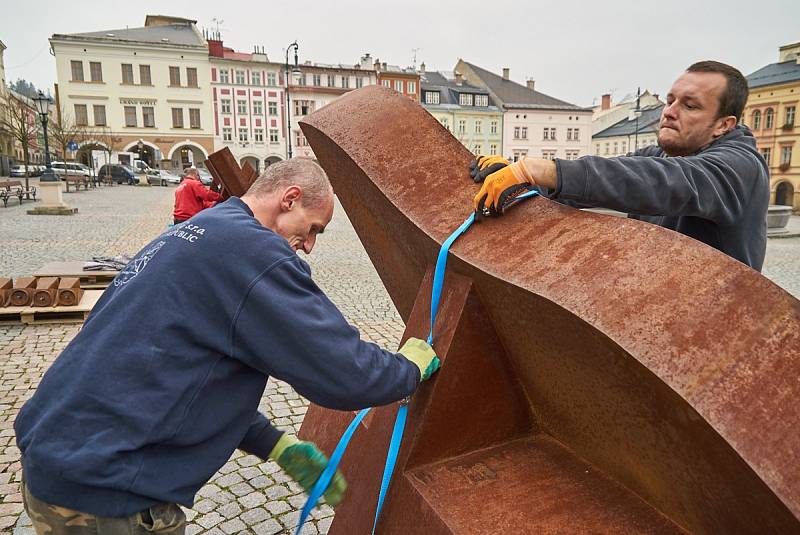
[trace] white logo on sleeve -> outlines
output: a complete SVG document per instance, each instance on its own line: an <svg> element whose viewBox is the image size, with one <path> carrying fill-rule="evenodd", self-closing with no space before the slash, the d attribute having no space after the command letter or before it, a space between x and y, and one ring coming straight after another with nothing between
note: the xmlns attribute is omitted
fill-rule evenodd
<svg viewBox="0 0 800 535"><path fill-rule="evenodd" d="M163 241L159 241L157 244L146 250L139 256L132 260L116 277L112 283L117 287L118 287L127 283L138 275L146 267L149 262L162 247L167 242Z"/></svg>

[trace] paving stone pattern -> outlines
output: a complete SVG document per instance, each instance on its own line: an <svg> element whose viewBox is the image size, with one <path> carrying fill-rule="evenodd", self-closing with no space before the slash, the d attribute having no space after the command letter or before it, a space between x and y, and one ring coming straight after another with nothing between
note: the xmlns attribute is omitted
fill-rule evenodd
<svg viewBox="0 0 800 535"><path fill-rule="evenodd" d="M48 261L86 259L95 255L133 253L163 230L170 220L174 188L117 186L65 194L65 200L80 211L76 216L29 216L24 211L34 204L26 201L21 207L13 203L0 212L0 276L28 275ZM186 511L189 534L225 534L242 533L272 534L292 532L306 495L276 465L237 451L199 493L193 508ZM13 430L13 421L20 407L33 393L43 373L80 328L76 325L0 326L0 413L0 532L21 535L33 534L30 520L23 511L19 492L20 466ZM353 324L359 328L364 338L388 348L396 348L403 330L403 324L380 281L341 207L337 206L334 218L308 260L312 267L315 279ZM278 427L298 431L308 403L286 384L271 379L259 407ZM800 238L769 240L765 275L800 297ZM316 510L303 532L307 534L326 533L333 519L333 509L324 506Z"/></svg>

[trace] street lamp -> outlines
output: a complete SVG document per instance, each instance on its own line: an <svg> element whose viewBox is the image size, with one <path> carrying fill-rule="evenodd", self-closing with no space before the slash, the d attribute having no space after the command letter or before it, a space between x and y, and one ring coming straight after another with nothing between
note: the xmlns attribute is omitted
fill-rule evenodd
<svg viewBox="0 0 800 535"><path fill-rule="evenodd" d="M52 172L49 150L47 127L49 118L50 98L39 91L37 96L33 98L37 113L38 111L43 128L43 134L45 149L45 158L46 168L40 178L40 182L55 182L59 181L58 177ZM28 181L26 176L26 188L29 188Z"/></svg>
<svg viewBox="0 0 800 535"><path fill-rule="evenodd" d="M298 51L299 47L296 41L287 47L286 51L285 64L286 97L287 125L287 135L288 159L292 159L291 134L291 115L289 89L289 54L290 50L294 49L294 64L291 70L293 76L298 76L301 72L298 65Z"/></svg>
<svg viewBox="0 0 800 535"><path fill-rule="evenodd" d="M634 110L635 122L635 146L633 152L638 151L638 119L641 114L640 101L640 94L641 96L640 88L637 88L637 95L636 106Z"/></svg>

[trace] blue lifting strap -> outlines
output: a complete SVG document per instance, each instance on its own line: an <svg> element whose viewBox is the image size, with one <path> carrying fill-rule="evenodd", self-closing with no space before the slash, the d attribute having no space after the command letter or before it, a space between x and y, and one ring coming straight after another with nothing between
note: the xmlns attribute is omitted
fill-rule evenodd
<svg viewBox="0 0 800 535"><path fill-rule="evenodd" d="M303 525L320 498L327 489L343 455L356 429L371 408L365 408L356 415L339 441L326 467L315 484L301 512L295 535L299 535ZM374 535L385 498L388 491L402 441L408 410L408 398L401 402L395 421L385 464L372 532ZM475 222L475 213L471 213L469 217L450 235L442 245L437 258L432 288L430 329L427 341L429 345L433 345L433 329L443 287L447 259L450 247ZM505 204L504 209L522 200L539 194L539 190L530 190L511 199Z"/></svg>

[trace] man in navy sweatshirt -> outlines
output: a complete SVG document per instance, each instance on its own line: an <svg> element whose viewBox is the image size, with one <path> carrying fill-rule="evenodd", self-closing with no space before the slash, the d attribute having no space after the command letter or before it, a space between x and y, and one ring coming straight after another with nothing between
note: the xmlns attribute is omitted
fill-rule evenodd
<svg viewBox="0 0 800 535"><path fill-rule="evenodd" d="M310 253L333 214L333 191L322 169L310 160L296 159L269 166L242 198L233 198L174 227L145 246L105 292L81 330L45 374L34 396L23 406L15 422L17 443L22 455L25 506L39 533L103 533L156 532L182 533L186 521L177 503L191 508L196 491L228 460L236 448L276 462L308 491L328 461L316 447L275 429L257 409L269 376L288 382L303 396L324 407L347 411L403 400L439 367L438 358L425 342L411 338L397 354L365 342L312 280L309 267L295 252ZM327 503L338 503L346 486L340 473L326 495Z"/></svg>
<svg viewBox="0 0 800 535"><path fill-rule="evenodd" d="M485 183L474 199L474 210L500 216L505 200L533 184L555 199L584 206L603 207L628 212L631 216L684 234L707 244L759 271L762 267L766 248L766 217L770 194L768 168L749 129L737 123L742 114L748 95L747 81L736 68L714 61L702 61L692 65L675 82L669 92L661 117L658 134L658 146L646 147L626 157L607 158L586 156L574 161L525 158L510 165L502 156L482 157L472 165L471 174L475 181Z"/></svg>

